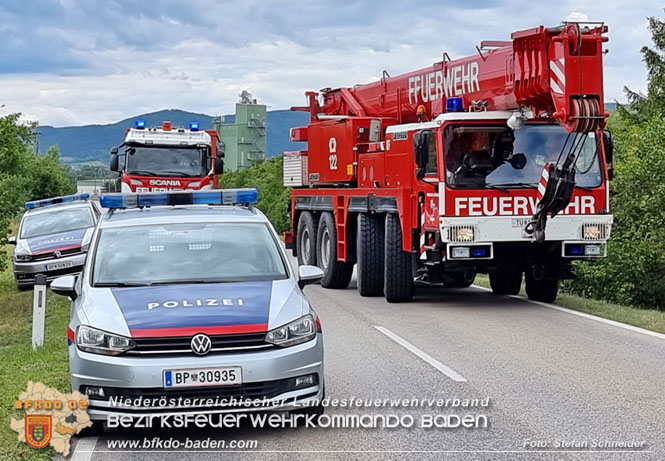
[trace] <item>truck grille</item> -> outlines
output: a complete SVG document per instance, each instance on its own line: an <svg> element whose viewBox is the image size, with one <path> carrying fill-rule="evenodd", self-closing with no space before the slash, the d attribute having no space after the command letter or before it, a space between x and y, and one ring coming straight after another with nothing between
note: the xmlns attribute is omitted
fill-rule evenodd
<svg viewBox="0 0 665 461"><path fill-rule="evenodd" d="M266 332L259 333L233 334L209 336L212 342L210 354L236 353L245 351L262 350L274 347L277 347L265 341ZM186 355L194 355L191 349L191 342L192 336L168 338L138 338L132 339L137 346L125 353L127 355L152 355L150 356L179 354Z"/></svg>
<svg viewBox="0 0 665 461"><path fill-rule="evenodd" d="M54 252L50 252L46 253L42 253L38 254L32 256L31 261L40 261L45 260L56 259ZM60 258L65 257L83 254L79 246L78 248L74 248L60 251Z"/></svg>

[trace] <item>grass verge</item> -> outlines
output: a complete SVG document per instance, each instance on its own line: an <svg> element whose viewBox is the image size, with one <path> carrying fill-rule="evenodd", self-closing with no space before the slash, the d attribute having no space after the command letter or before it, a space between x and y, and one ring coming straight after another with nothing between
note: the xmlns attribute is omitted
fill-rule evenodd
<svg viewBox="0 0 665 461"><path fill-rule="evenodd" d="M66 331L69 318L69 302L65 297L57 296L50 292L47 295L45 338L44 346L36 351L32 351L31 342L32 316L32 291L18 292L15 284L11 267L0 272L0 371L0 449L0 458L16 460L40 460L51 459L54 453L51 447L40 450L34 450L24 443L18 442L17 433L10 428L10 418L20 416L13 408L14 401L26 387L28 381L38 381L64 392L70 392Z"/></svg>
<svg viewBox="0 0 665 461"><path fill-rule="evenodd" d="M656 310L642 309L630 306L626 306L593 299L589 299L574 295L565 293L560 293L556 300L556 304L563 307L619 322L650 330L661 333L665 333L665 312ZM480 274L476 277L475 284L489 288L489 280L487 275ZM526 296L523 287L519 295Z"/></svg>

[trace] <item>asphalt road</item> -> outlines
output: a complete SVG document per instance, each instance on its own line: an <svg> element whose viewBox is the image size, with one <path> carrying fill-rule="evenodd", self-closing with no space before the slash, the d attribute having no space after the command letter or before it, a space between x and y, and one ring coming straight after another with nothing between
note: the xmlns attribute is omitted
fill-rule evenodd
<svg viewBox="0 0 665 461"><path fill-rule="evenodd" d="M393 414L413 416L414 428L337 428L255 429L251 427L222 430L158 432L149 430L117 431L79 443L72 459L114 460L119 459L201 460L221 458L219 453L183 451L165 452L109 450L109 440L141 440L158 436L177 439L258 440L257 451L240 451L223 454L225 458L273 459L278 456L299 459L622 459L665 459L665 337L652 336L512 297L497 297L482 288L454 289L418 289L415 301L408 304L387 304L383 298L360 298L354 280L347 290L326 290L314 285L305 289L322 322L325 340L326 391L329 398L390 399L490 399L489 407L471 408L448 407L384 408L328 408L328 415L359 414ZM450 414L486 415L488 428L420 428L423 415L444 415ZM594 441L642 442L642 449L593 448ZM560 448L563 443L587 443L587 447Z"/></svg>

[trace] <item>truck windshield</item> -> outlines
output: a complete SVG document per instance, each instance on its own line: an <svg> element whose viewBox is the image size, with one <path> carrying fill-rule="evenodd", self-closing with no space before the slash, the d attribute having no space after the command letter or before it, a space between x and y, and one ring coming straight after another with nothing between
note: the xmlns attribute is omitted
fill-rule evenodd
<svg viewBox="0 0 665 461"><path fill-rule="evenodd" d="M133 226L103 229L100 233L94 260L93 279L94 286L113 286L197 283L212 283L277 280L287 278L287 272L277 246L278 244L265 223L177 223Z"/></svg>
<svg viewBox="0 0 665 461"><path fill-rule="evenodd" d="M52 234L67 232L86 228L94 226L94 222L92 214L88 207L77 207L74 208L55 210L44 213L30 214L25 215L21 224L21 238L29 238Z"/></svg>
<svg viewBox="0 0 665 461"><path fill-rule="evenodd" d="M130 146L127 151L126 173L131 175L144 176L179 177L201 177L207 175L205 152L202 148L185 148L162 146L149 147L141 146Z"/></svg>
<svg viewBox="0 0 665 461"><path fill-rule="evenodd" d="M445 129L443 135L447 185L456 188L511 187L537 188L545 163L556 162L569 134L562 127L555 125L527 125L517 131L503 126L477 126L452 126ZM576 164L576 182L578 186L591 188L600 186L602 179L594 133L589 133ZM568 146L572 143L574 135L571 135Z"/></svg>

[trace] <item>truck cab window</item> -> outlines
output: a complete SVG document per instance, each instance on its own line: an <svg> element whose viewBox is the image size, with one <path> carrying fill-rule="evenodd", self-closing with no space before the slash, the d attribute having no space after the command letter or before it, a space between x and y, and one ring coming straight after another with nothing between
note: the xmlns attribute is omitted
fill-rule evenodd
<svg viewBox="0 0 665 461"><path fill-rule="evenodd" d="M546 163L557 161L568 134L562 127L553 125L528 125L519 130L514 131L504 126L474 126L453 126L445 128L443 136L446 182L452 188L520 187L537 187L543 169ZM601 175L595 138L592 132L586 139L576 165L576 182L583 187L598 187L601 183Z"/></svg>
<svg viewBox="0 0 665 461"><path fill-rule="evenodd" d="M435 176L438 174L437 169L438 158L436 146L436 137L435 132L428 132L425 134L427 138L428 154L428 162L426 167L425 176Z"/></svg>

